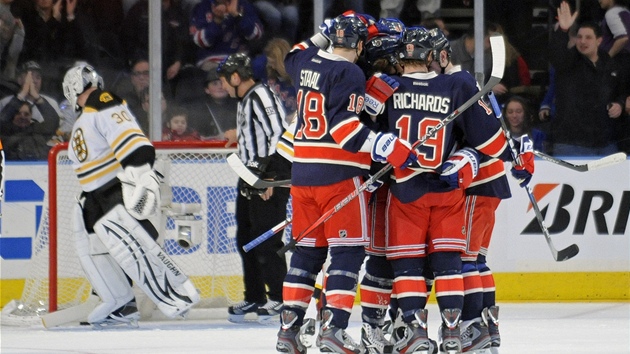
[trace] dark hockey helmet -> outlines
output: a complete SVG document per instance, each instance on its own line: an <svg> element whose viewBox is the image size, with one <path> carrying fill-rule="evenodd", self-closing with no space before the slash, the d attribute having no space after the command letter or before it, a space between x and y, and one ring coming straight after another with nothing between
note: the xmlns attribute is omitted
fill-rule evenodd
<svg viewBox="0 0 630 354"><path fill-rule="evenodd" d="M425 27L408 27L405 31L402 37L402 46L399 52L399 59L414 59L424 61L426 61L429 54L433 49L433 45L429 33Z"/></svg>
<svg viewBox="0 0 630 354"><path fill-rule="evenodd" d="M438 28L434 28L428 31L430 35L434 50L434 58L438 58L438 54L442 51L446 51L449 56L451 55L451 48L450 43L442 31Z"/></svg>
<svg viewBox="0 0 630 354"><path fill-rule="evenodd" d="M367 24L359 17L353 14L351 15L340 15L334 19L334 26L330 32L330 37L333 47L339 47L352 49L356 49L360 41L366 42L368 35L368 31Z"/></svg>
<svg viewBox="0 0 630 354"><path fill-rule="evenodd" d="M383 34L389 35L401 35L404 31L406 27L403 22L398 19L394 18L382 18L377 21L375 25L378 31L379 36Z"/></svg>
<svg viewBox="0 0 630 354"><path fill-rule="evenodd" d="M222 61L219 65L216 70L219 76L227 78L235 72L237 72L241 78L241 79L246 80L253 77L253 71L251 62L251 58L247 55L243 53L235 53L230 55Z"/></svg>
<svg viewBox="0 0 630 354"><path fill-rule="evenodd" d="M395 65L397 64L397 55L402 46L402 34L395 34L393 35L379 35L367 41L365 47L366 59L369 64L373 64L377 60L382 58L387 59L390 64Z"/></svg>

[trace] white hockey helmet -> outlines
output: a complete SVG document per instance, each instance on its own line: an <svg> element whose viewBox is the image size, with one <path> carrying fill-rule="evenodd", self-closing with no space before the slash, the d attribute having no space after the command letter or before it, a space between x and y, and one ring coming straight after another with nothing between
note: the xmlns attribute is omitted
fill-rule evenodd
<svg viewBox="0 0 630 354"><path fill-rule="evenodd" d="M86 63L82 63L75 66L68 70L65 75L63 81L63 89L64 95L68 100L70 104L77 111L81 109L76 104L77 97L87 89L91 87L96 87L100 89L104 87L102 78L95 70L92 66Z"/></svg>

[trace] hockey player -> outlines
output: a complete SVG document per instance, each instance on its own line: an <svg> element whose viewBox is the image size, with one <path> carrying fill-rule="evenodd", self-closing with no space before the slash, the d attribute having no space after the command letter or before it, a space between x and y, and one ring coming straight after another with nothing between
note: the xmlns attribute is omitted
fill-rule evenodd
<svg viewBox="0 0 630 354"><path fill-rule="evenodd" d="M511 194L505 173L504 162L480 153L480 161L479 172L465 192L466 196L466 250L462 255L462 270L465 292L462 316L462 344L464 352L473 352L478 349L500 346L500 337L498 325L498 316L499 308L496 304L495 297L496 290L493 275L486 263L486 257L495 221L495 212L501 200L510 198ZM434 65L437 70L446 74L462 77L462 80L474 81L473 77L467 72L461 70L461 66L451 63L451 54L450 43L442 31L436 28L429 31L433 42L435 59Z"/></svg>
<svg viewBox="0 0 630 354"><path fill-rule="evenodd" d="M372 159L390 163L397 169L406 166L414 160L415 154L393 134L372 132L358 120L363 107L365 91L365 75L355 63L365 47L370 19L358 14L347 13L337 17L319 33L304 42L297 44L285 59L285 66L297 89L298 112L292 172L293 233L297 235L310 226L329 210L357 189L361 183L361 178L368 170ZM327 270L325 290L326 303L322 310L322 323L317 343L321 351L340 353L360 353L360 346L345 332L356 293L359 271L364 259L367 231L366 193L353 199L322 225L299 241L291 258L290 266L284 285L284 306L276 349L285 353L307 353L299 338L299 330L314 287L316 277L330 252L330 264ZM332 45L332 53L324 51Z"/></svg>
<svg viewBox="0 0 630 354"><path fill-rule="evenodd" d="M390 264L385 257L386 238L385 233L385 213L386 203L389 187L389 177L385 176L368 189L371 193L369 200L370 241L366 248L365 274L361 281L360 289L362 313L361 343L365 353L377 353L392 352L392 343L385 336L384 326L390 300L394 275ZM402 69L398 63L397 56L399 48L402 44L402 34L405 28L404 24L398 19L379 19L375 26L379 32L366 41L365 57L370 72L375 74L368 80L366 87L366 95L385 96L389 97L396 90L386 83L397 84L394 78L386 76L402 74ZM386 116L367 106L366 111L361 117L362 121L375 132L388 131ZM373 162L371 169L372 174L383 168L383 164ZM395 318L396 310L392 310ZM379 89L375 93L369 92ZM371 102L377 101L372 98Z"/></svg>
<svg viewBox="0 0 630 354"><path fill-rule="evenodd" d="M417 168L394 171L388 207L388 240L387 257L391 261L395 276L393 287L405 322L409 328L403 339L407 343L399 351L403 353L435 350L428 338L426 326L427 312L425 308L427 292L423 272L428 257L435 280L436 297L442 318L440 333L442 351L461 353L460 324L464 293L464 284L460 253L466 249L464 214L465 200L463 190L470 184L478 169L477 150L489 156L510 159L505 137L496 119L478 119L483 115L489 116L492 112L480 101L465 111L450 124L444 127L417 149L419 153ZM431 63L434 59L433 44L426 28L415 27L406 29L403 39L403 48L399 54L404 73L399 79L400 87L386 103L390 129L396 129L399 135L413 142L437 125L456 108L478 92L476 86L467 84L459 78L430 72ZM472 148L457 149L463 135Z"/></svg>
<svg viewBox="0 0 630 354"><path fill-rule="evenodd" d="M70 104L80 115L73 126L68 154L82 189L74 211L74 230L77 252L84 271L94 290L102 301L87 317L87 321L94 326L104 326L124 323L136 324L139 316L129 279L136 283L166 316L173 318L185 314L200 298L193 284L177 265L156 243L158 232L148 219L156 214L160 203L159 180L152 168L155 157L155 149L139 127L124 101L110 91L104 91L102 79L91 66L85 64L73 67L66 72L63 81L63 91Z"/></svg>
<svg viewBox="0 0 630 354"><path fill-rule="evenodd" d="M284 246L281 231L249 252L245 252L242 247L264 232L285 219L287 202L289 197L289 188L268 188L264 190L256 190L249 187L244 181L240 179L236 207L237 234L236 238L237 246L243 262L244 286L244 301L228 308L229 320L233 322L242 322L246 313L257 313L259 323L268 322L282 311L282 283L287 271L286 257L280 257L275 253ZM257 170L261 177L279 177L278 174L285 174L287 179L290 172L290 162L274 154L278 143L284 131L285 113L282 103L267 86L254 80L251 60L246 54L236 53L228 56L217 69L223 87L231 96L239 99L237 111L237 132L239 156L243 163Z"/></svg>

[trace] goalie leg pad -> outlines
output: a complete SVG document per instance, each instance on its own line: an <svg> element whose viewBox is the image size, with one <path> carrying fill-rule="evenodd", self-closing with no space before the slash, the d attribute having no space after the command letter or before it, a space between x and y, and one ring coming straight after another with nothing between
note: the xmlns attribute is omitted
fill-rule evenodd
<svg viewBox="0 0 630 354"><path fill-rule="evenodd" d="M132 300L134 296L132 289L125 275L120 267L112 257L105 251L102 243L96 235L87 233L83 221L80 203L75 206L74 230L77 253L83 269L90 283L102 301L87 317L87 321L91 323L99 322L103 320L115 310Z"/></svg>
<svg viewBox="0 0 630 354"><path fill-rule="evenodd" d="M130 278L138 285L166 316L173 318L184 314L195 304L200 300L200 296L190 280L177 265L160 247L140 224L137 220L132 217L122 205L118 205L96 222L94 230L109 252Z"/></svg>

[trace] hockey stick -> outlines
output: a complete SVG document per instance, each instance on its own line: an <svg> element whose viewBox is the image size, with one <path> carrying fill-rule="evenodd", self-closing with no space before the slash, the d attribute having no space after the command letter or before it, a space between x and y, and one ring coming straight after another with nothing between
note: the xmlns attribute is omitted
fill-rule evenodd
<svg viewBox="0 0 630 354"><path fill-rule="evenodd" d="M486 84L477 93L446 117L442 121L432 128L419 140L412 145L412 149L424 144L424 143L460 115L464 111L473 105L501 81L505 66L505 44L502 36L491 36L490 40L492 51L493 66L491 76ZM394 167L390 164L388 164L369 178L361 185L332 208L324 213L319 219L300 233L297 238L293 238L285 246L278 251L278 254L283 254L294 247L297 243L326 221L375 182L382 176L389 172Z"/></svg>
<svg viewBox="0 0 630 354"><path fill-rule="evenodd" d="M48 329L72 322L80 323L80 321L85 321L90 312L100 303L100 299L97 295L90 294L87 300L79 305L68 308L50 313L45 314L41 316L41 320L44 327Z"/></svg>
<svg viewBox="0 0 630 354"><path fill-rule="evenodd" d="M534 150L534 154L540 158L558 165L580 172L586 172L616 164L626 160L627 156L625 153L621 152L609 155L601 158L597 160L591 161L585 164L578 165L559 159L536 150Z"/></svg>
<svg viewBox="0 0 630 354"><path fill-rule="evenodd" d="M280 180L276 181L262 180L248 168L246 167L236 153L232 153L227 157L227 161L229 165L237 174L240 178L253 187L261 189L265 188L276 187L289 187L292 180Z"/></svg>
<svg viewBox="0 0 630 354"><path fill-rule="evenodd" d="M537 220L554 258L558 262L567 260L578 254L579 250L578 246L575 244L571 245L566 248L561 250L557 250L552 241L548 230L544 222L544 219L535 198L529 185L524 186L535 213ZM488 95L493 109L497 118L501 122L501 126L507 138L507 139L511 154L514 160L513 165L519 161L519 157L509 131L502 115L502 112L493 93L489 91Z"/></svg>
<svg viewBox="0 0 630 354"><path fill-rule="evenodd" d="M259 245L278 232L286 228L291 222L291 218L287 218L269 230L259 236L255 239L243 246L243 251L247 252Z"/></svg>

